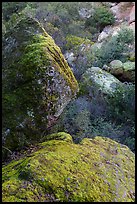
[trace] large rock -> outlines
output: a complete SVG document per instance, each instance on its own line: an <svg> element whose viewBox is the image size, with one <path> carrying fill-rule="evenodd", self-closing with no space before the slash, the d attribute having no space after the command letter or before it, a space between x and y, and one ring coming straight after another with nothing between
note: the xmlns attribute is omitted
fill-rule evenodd
<svg viewBox="0 0 137 204"><path fill-rule="evenodd" d="M90 67L83 75L83 82L87 87L87 88L92 96L93 92L96 93L96 91L100 91L103 94L110 95L114 93L117 89L118 87L122 86L121 82L116 78L114 76L98 67Z"/></svg>
<svg viewBox="0 0 137 204"><path fill-rule="evenodd" d="M135 82L135 62L128 61L124 63L123 63L119 60L114 60L112 61L111 61L110 65L109 72L115 76L120 80L124 82L124 81L131 82Z"/></svg>
<svg viewBox="0 0 137 204"><path fill-rule="evenodd" d="M119 60L114 60L110 62L110 73L116 75L122 75L123 73L123 63Z"/></svg>
<svg viewBox="0 0 137 204"><path fill-rule="evenodd" d="M105 33L107 32L102 31L98 37L98 42L100 42L106 39L107 37L108 39L109 34Z"/></svg>
<svg viewBox="0 0 137 204"><path fill-rule="evenodd" d="M48 140L40 144L37 151L24 158L17 161L13 161L2 168L2 201L5 202L76 202L135 202L135 156L128 147L110 139L97 136L93 139L86 138L79 144L74 144L70 135L62 132L47 136Z"/></svg>
<svg viewBox="0 0 137 204"><path fill-rule="evenodd" d="M129 61L124 63L123 64L123 76L122 77L124 81L133 82L135 82L135 62L131 62Z"/></svg>
<svg viewBox="0 0 137 204"><path fill-rule="evenodd" d="M16 25L7 32L3 41L3 102L3 142L5 147L11 149L18 146L30 137L34 138L38 134L37 130L43 131L51 125L59 116L62 112L64 108L75 95L78 90L78 84L59 47L55 43L51 36L48 35L40 23L36 20L21 15L15 24Z"/></svg>
<svg viewBox="0 0 137 204"><path fill-rule="evenodd" d="M132 3L134 2L121 2L116 5L110 8L110 9L115 16L116 19L118 23L120 23L124 21L126 22L129 21L130 18L131 10L134 4Z"/></svg>
<svg viewBox="0 0 137 204"><path fill-rule="evenodd" d="M135 22L135 5L134 5L131 10L130 12L129 19L129 24L133 22Z"/></svg>
<svg viewBox="0 0 137 204"><path fill-rule="evenodd" d="M114 138L118 141L122 141L123 135L122 128L116 127L111 119L110 115L112 116L116 111L114 110L119 110L125 113L128 106L129 111L132 103L127 100L127 96L125 96L125 92L128 93L128 88L124 84L111 74L97 67L91 67L83 74L80 83L80 91L78 97L69 103L65 109L57 122L58 123L51 128L51 133L59 131L65 131L70 133L77 144L80 140L85 137L92 137L96 135L100 135L108 137ZM109 132L106 131L109 129ZM130 94L129 92L129 98ZM113 100L113 105L112 103Z"/></svg>

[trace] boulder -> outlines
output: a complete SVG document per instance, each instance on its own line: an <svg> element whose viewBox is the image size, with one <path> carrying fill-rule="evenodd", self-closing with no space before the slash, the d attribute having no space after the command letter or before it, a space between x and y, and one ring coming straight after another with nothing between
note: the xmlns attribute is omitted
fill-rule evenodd
<svg viewBox="0 0 137 204"><path fill-rule="evenodd" d="M90 94L97 93L95 92L100 91L102 94L109 95L113 94L117 89L118 87L122 86L121 82L116 78L114 76L98 67L91 67L84 73L82 79L83 79L83 83L87 86L87 90L88 89Z"/></svg>
<svg viewBox="0 0 137 204"><path fill-rule="evenodd" d="M123 73L123 63L119 60L114 60L110 62L110 73L116 75L117 76L118 75L122 75Z"/></svg>
<svg viewBox="0 0 137 204"><path fill-rule="evenodd" d="M129 24L133 22L135 22L135 5L134 5L131 10L129 16Z"/></svg>
<svg viewBox="0 0 137 204"><path fill-rule="evenodd" d="M118 5L113 5L110 9L113 14L117 17L117 16L119 9L119 5L117 4Z"/></svg>
<svg viewBox="0 0 137 204"><path fill-rule="evenodd" d="M128 61L128 62L123 63L123 72L122 79L125 81L131 82L135 82L135 62Z"/></svg>
<svg viewBox="0 0 137 204"><path fill-rule="evenodd" d="M110 9L115 16L116 20L117 20L118 24L122 22L128 22L130 18L130 16L131 10L133 6L133 2L121 2L116 5L110 8ZM134 9L133 10L134 12Z"/></svg>
<svg viewBox="0 0 137 204"><path fill-rule="evenodd" d="M95 13L94 9L93 9L82 8L78 11L81 18L86 19L92 16L90 15L93 15L94 11Z"/></svg>
<svg viewBox="0 0 137 204"><path fill-rule="evenodd" d="M65 58L70 65L71 63L72 65L73 61L77 58L75 57L73 52L66 52L64 55Z"/></svg>
<svg viewBox="0 0 137 204"><path fill-rule="evenodd" d="M107 38L107 37L110 35L105 32L103 30L98 37L98 42L100 42Z"/></svg>
<svg viewBox="0 0 137 204"><path fill-rule="evenodd" d="M135 154L126 146L116 142L108 138L97 136L93 139L84 138L80 144L74 144L72 141L71 135L63 132L59 132L46 137L46 141L38 144L38 150L23 158L11 162L2 168L2 202L135 202Z"/></svg>
<svg viewBox="0 0 137 204"><path fill-rule="evenodd" d="M3 142L5 147L11 150L20 145L24 145L24 142L28 142L27 138L35 138L39 130L42 132L47 128L52 125L62 112L64 108L76 94L78 90L78 84L59 47L57 46L52 38L37 20L21 15L10 30L6 32L5 37L3 40L3 73L2 71L3 79L3 129ZM9 130L8 135L4 134L8 128Z"/></svg>
<svg viewBox="0 0 137 204"><path fill-rule="evenodd" d="M110 64L109 71L108 69L105 71L108 71L115 76L120 80L123 82L125 81L130 82L135 82L135 62L129 61L128 61L124 63L123 63L119 60L113 60Z"/></svg>

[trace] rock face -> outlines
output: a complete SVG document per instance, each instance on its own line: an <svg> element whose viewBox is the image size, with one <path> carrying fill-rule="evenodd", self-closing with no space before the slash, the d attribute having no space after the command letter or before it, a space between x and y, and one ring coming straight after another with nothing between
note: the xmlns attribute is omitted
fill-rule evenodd
<svg viewBox="0 0 137 204"><path fill-rule="evenodd" d="M32 135L33 138L37 134L37 130L43 130L51 125L56 120L73 96L75 96L78 89L78 84L59 47L55 43L53 39L46 32L39 22L29 17L21 16L20 17L15 24L15 26L8 31L5 36L5 40L3 40L3 111L3 143L7 148L12 149L12 146L18 146L18 143L22 142ZM7 129L9 130L7 136Z"/></svg>
<svg viewBox="0 0 137 204"><path fill-rule="evenodd" d="M125 21L129 21L131 17L130 18L131 14L131 8L134 12L134 3L132 2L122 2L118 3L117 5L115 5L112 7L110 9L115 16L115 17L119 24L120 23L122 23L120 22L127 20Z"/></svg>
<svg viewBox="0 0 137 204"><path fill-rule="evenodd" d="M120 86L121 86L121 82L116 78L114 76L98 67L90 67L83 75L83 82L87 88L91 94L91 96L94 91L94 93L99 90L100 90L101 93L105 94L110 95L115 92L116 89Z"/></svg>
<svg viewBox="0 0 137 204"><path fill-rule="evenodd" d="M94 12L94 9L89 9L91 10L84 8L83 8L78 11L81 18L85 19L90 17Z"/></svg>
<svg viewBox="0 0 137 204"><path fill-rule="evenodd" d="M74 144L70 135L63 132L53 134L46 137L49 140L39 144L39 150L24 158L17 161L13 161L2 168L2 177L3 181L2 188L2 201L5 202L67 202L87 202L135 202L135 156L128 147L110 139L97 136L93 139L84 138L80 144Z"/></svg>

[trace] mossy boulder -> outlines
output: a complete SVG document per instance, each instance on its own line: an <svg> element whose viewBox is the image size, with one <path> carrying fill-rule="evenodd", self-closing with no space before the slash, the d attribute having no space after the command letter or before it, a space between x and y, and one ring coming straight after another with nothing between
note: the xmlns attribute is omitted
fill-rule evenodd
<svg viewBox="0 0 137 204"><path fill-rule="evenodd" d="M117 76L118 75L122 75L123 73L123 63L119 60L114 60L110 62L110 73L116 75Z"/></svg>
<svg viewBox="0 0 137 204"><path fill-rule="evenodd" d="M39 144L40 149L37 151L17 161L13 161L6 165L2 169L2 201L5 202L69 202L123 202L135 202L135 156L128 147L110 139L97 136L93 139L84 138L80 144L74 144L70 135L66 133L62 132L48 136L50 140L48 140Z"/></svg>
<svg viewBox="0 0 137 204"><path fill-rule="evenodd" d="M92 67L88 69L82 76L83 83L83 87L87 87L86 88L91 96L95 94L97 94L98 90L101 94L108 95L112 95L118 88L122 86L122 83L115 77L111 74L106 71L105 71L98 67Z"/></svg>
<svg viewBox="0 0 137 204"><path fill-rule="evenodd" d="M129 61L128 61L124 63L123 63L119 60L113 60L110 64L110 73L117 77L118 79L124 82L124 81L131 82L135 82L135 62Z"/></svg>
<svg viewBox="0 0 137 204"><path fill-rule="evenodd" d="M3 145L11 150L19 146L23 146L25 142L29 142L29 138L34 139L39 136L39 131L41 132L50 126L51 126L62 112L64 108L75 95L78 90L78 84L59 47L55 43L51 36L46 32L42 26L36 19L20 14L13 26L6 33L3 40L3 73L2 71L3 79L3 101L2 99L3 107Z"/></svg>
<svg viewBox="0 0 137 204"><path fill-rule="evenodd" d="M135 82L135 62L128 61L124 63L123 64L123 79L126 81L131 82Z"/></svg>

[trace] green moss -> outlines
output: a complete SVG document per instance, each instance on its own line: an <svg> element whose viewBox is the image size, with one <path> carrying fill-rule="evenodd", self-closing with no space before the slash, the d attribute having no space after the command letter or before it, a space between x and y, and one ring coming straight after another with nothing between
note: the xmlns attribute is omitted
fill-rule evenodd
<svg viewBox="0 0 137 204"><path fill-rule="evenodd" d="M8 30L4 39L9 39L3 43L3 77L3 110L3 134L6 139L4 143L4 146L12 151L18 147L20 148L25 145L39 139L39 133L43 132L43 127L47 128L50 122L49 116L58 116L65 106L76 93L78 90L78 84L59 47L55 43L51 36L49 35L38 21L21 14L17 20L13 29ZM7 129L10 129L10 133L8 136L4 135ZM12 143L11 139L15 138Z"/></svg>
<svg viewBox="0 0 137 204"><path fill-rule="evenodd" d="M73 74L73 73L68 65L66 60L61 52L60 48L56 45L53 39L47 34L45 30L43 30L43 35L37 35L33 37L32 43L26 47L25 51L26 53L24 57L23 55L23 61L22 61L24 64L26 66L28 62L32 62L31 68L33 64L34 61L38 67L39 67L43 66L45 62L47 66L48 65L54 66L59 73L65 78L69 86L71 87L72 93L74 93L76 92L78 88L78 84ZM30 74L30 69L29 72Z"/></svg>
<svg viewBox="0 0 137 204"><path fill-rule="evenodd" d="M135 62L131 62L130 61L123 63L123 67L124 71L134 71L135 69Z"/></svg>
<svg viewBox="0 0 137 204"><path fill-rule="evenodd" d="M63 132L58 132L60 133L54 133L49 135L45 135L47 136L41 139L44 141L45 139L46 141L49 140L64 140L68 142L72 142L72 138L71 135Z"/></svg>
<svg viewBox="0 0 137 204"><path fill-rule="evenodd" d="M74 35L67 35L66 38L67 42L66 45L67 49L72 49L73 47L73 50L79 48L79 46L83 44L87 45L91 44L89 45L93 45L95 43L86 38L82 38Z"/></svg>
<svg viewBox="0 0 137 204"><path fill-rule="evenodd" d="M129 61L134 62L135 62L135 57L129 57Z"/></svg>
<svg viewBox="0 0 137 204"><path fill-rule="evenodd" d="M18 161L14 161L2 168L3 186L3 202L12 201L18 201L16 200L27 202L33 201L37 202L48 201L54 201L67 202L72 201L107 202L134 202L134 180L135 174L134 170L135 160L134 154L124 145L122 145L108 138L96 137L93 139L89 139L85 138L80 144L75 144L70 141L71 135L62 132L61 133L53 134L48 136L49 140L39 144L42 148L28 157ZM31 176L22 178L18 175L23 171L29 172Z"/></svg>

